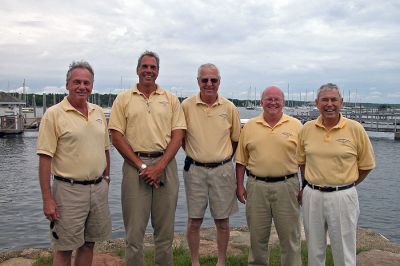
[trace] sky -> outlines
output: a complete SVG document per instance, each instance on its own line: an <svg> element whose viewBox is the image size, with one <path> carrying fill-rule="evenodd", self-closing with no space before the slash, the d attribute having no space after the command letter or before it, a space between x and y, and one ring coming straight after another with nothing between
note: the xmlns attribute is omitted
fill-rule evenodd
<svg viewBox="0 0 400 266"><path fill-rule="evenodd" d="M37 93L65 92L65 75L71 62L75 60L86 60L93 66L95 73L94 91L102 93L115 93L129 88L137 82L136 67L138 57L146 50L156 51L160 57L160 70L157 83L180 96L189 96L199 92L196 79L198 67L204 63L215 63L221 72L220 93L226 97L240 99L258 99L262 89L270 85L280 86L289 100L313 100L315 91L323 84L330 82L337 84L341 88L345 102L400 103L400 0L366 0L360 1L344 0L249 0L245 1L229 0L216 1L204 0L147 0L99 0L95 1L25 0L0 0L0 91L21 91L24 80L26 92Z"/></svg>

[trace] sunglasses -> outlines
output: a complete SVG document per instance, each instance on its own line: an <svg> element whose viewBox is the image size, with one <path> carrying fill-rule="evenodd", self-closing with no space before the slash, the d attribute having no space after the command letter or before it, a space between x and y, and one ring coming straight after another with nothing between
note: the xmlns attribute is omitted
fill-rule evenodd
<svg viewBox="0 0 400 266"><path fill-rule="evenodd" d="M56 232L53 230L55 225L54 221L51 221L50 224L50 228L52 231L51 232L53 237L57 240L59 239L59 238Z"/></svg>
<svg viewBox="0 0 400 266"><path fill-rule="evenodd" d="M200 79L201 83L207 84L210 80L212 84L214 84L218 83L219 79L215 78L209 78L211 79L207 78L204 78Z"/></svg>

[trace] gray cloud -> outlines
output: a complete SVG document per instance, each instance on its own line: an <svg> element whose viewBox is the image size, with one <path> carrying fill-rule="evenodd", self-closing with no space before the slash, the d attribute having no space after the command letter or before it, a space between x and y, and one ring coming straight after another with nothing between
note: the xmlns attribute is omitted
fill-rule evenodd
<svg viewBox="0 0 400 266"><path fill-rule="evenodd" d="M72 60L84 59L89 61L95 69L95 86L97 90L105 92L116 89L127 88L137 81L135 71L137 57L146 49L157 51L161 58L161 68L158 82L165 87L186 96L198 91L195 78L198 65L207 62L213 62L219 66L222 76L221 92L230 97L240 95L246 99L249 86L260 90L270 84L276 84L286 89L288 85L293 93L316 90L322 83L336 82L346 91L357 91L361 101L369 101L398 103L397 88L399 83L400 57L399 51L400 43L400 4L396 1L322 1L318 0L302 1L224 1L217 3L213 1L156 1L97 1L93 3L78 1L18 1L2 0L0 32L0 89L20 87L25 77L32 91L42 91L47 88L64 86L66 69Z"/></svg>

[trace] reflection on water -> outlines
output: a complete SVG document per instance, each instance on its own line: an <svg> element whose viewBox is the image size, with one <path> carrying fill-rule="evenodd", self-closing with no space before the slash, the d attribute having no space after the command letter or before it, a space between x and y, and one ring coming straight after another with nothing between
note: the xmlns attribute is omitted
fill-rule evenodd
<svg viewBox="0 0 400 266"><path fill-rule="evenodd" d="M38 133L25 133L24 136L9 138L0 138L0 250L31 246L49 246L48 229L48 221L43 217L41 196L37 174L38 170L38 159L34 152ZM377 167L357 189L359 194L361 213L359 221L359 226L373 229L381 233L393 241L400 243L400 225L398 221L400 217L400 199L397 182L400 171L400 141L392 141L393 135L387 134L376 137L371 134L371 140L375 150L377 161ZM113 238L124 236L120 200L120 193L122 158L113 146L110 152L112 164L111 174L112 182L110 187L109 200L112 214L113 226ZM176 216L175 231L185 231L187 217L184 187L181 181ZM230 219L232 226L241 226L246 225L244 206L239 203L240 211ZM184 154L181 149L176 156L179 170L180 179L182 182L182 173ZM254 116L260 111L241 110L241 115L244 119ZM214 223L210 218L208 211L203 226L210 226Z"/></svg>

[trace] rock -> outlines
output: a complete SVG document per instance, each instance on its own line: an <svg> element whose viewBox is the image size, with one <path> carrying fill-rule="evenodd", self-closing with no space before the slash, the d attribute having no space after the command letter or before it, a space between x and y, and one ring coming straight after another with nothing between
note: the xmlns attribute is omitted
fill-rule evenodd
<svg viewBox="0 0 400 266"><path fill-rule="evenodd" d="M19 258L12 258L8 260L1 263L0 262L0 266L30 266L32 265L34 261L33 259Z"/></svg>
<svg viewBox="0 0 400 266"><path fill-rule="evenodd" d="M110 255L111 254L95 254L93 260L92 266L122 266L124 265L124 261L122 258Z"/></svg>
<svg viewBox="0 0 400 266"><path fill-rule="evenodd" d="M400 265L400 254L397 254L386 251L376 250L372 250L368 251L362 252L357 255L357 265L360 266L396 266Z"/></svg>

